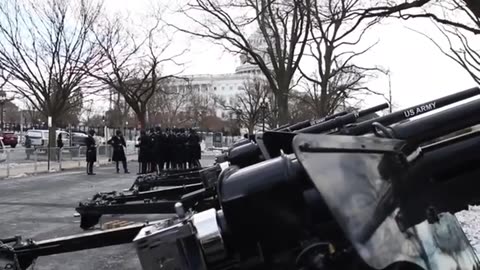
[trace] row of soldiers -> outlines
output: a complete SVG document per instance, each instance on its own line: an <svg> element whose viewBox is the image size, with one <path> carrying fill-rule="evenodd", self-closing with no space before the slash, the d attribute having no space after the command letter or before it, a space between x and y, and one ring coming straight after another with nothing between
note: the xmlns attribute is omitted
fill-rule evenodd
<svg viewBox="0 0 480 270"><path fill-rule="evenodd" d="M194 129L165 129L165 132L159 127L149 129L149 132L142 130L136 146L139 150L138 162L140 163L140 174L151 173L156 171L158 172L167 169L177 169L196 168L200 167L201 151L200 143L201 139Z"/></svg>

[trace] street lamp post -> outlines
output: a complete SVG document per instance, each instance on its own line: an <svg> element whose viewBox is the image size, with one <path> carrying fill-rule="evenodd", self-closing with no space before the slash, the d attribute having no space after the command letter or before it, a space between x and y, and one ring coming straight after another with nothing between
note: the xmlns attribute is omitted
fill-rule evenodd
<svg viewBox="0 0 480 270"><path fill-rule="evenodd" d="M263 101L260 106L260 108L262 111L262 119L263 117L262 126L262 132L265 132L265 114L266 110L268 107L268 103L264 101Z"/></svg>

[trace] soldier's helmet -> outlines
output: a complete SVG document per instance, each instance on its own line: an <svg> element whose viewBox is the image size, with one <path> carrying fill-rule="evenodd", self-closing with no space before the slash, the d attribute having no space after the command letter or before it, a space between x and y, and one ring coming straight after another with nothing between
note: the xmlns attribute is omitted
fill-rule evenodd
<svg viewBox="0 0 480 270"><path fill-rule="evenodd" d="M160 133L162 130L160 129L162 128L158 126L155 128L156 132Z"/></svg>

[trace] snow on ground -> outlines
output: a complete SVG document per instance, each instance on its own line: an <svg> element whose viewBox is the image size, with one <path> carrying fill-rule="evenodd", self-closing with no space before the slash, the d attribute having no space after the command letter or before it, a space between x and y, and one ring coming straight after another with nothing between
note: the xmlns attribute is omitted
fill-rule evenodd
<svg viewBox="0 0 480 270"><path fill-rule="evenodd" d="M464 210L455 214L471 244L479 255L480 253L480 206L469 206L469 210Z"/></svg>

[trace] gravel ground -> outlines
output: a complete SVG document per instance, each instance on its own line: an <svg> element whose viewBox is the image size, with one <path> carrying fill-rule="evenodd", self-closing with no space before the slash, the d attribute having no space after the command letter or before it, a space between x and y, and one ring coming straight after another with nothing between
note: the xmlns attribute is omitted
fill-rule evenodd
<svg viewBox="0 0 480 270"><path fill-rule="evenodd" d="M476 251L477 254L480 255L480 206L469 206L469 211L466 210L456 213L457 218L461 224L464 231L471 244Z"/></svg>

